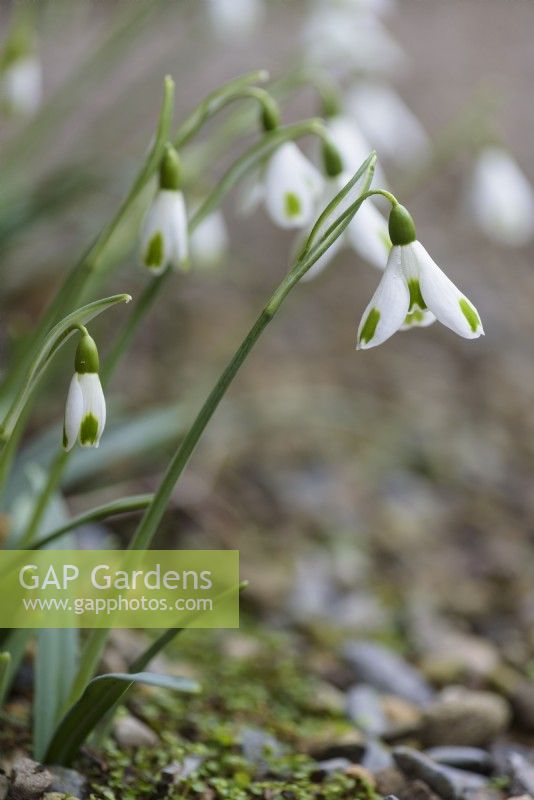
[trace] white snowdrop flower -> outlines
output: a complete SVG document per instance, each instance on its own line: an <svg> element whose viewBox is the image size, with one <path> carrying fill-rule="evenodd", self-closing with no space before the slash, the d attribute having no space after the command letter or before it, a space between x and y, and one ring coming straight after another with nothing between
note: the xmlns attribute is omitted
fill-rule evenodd
<svg viewBox="0 0 534 800"><path fill-rule="evenodd" d="M216 36L225 42L244 40L258 28L264 16L264 5L263 0L208 0L208 10L213 30Z"/></svg>
<svg viewBox="0 0 534 800"><path fill-rule="evenodd" d="M429 157L430 149L430 140L420 122L394 89L381 83L365 81L353 88L346 98L346 105L348 110L377 150L398 163Z"/></svg>
<svg viewBox="0 0 534 800"><path fill-rule="evenodd" d="M388 74L401 71L406 61L405 54L375 14L367 10L359 10L346 6L334 6L329 3L313 10L306 23L303 32L303 41L306 57L309 62L328 68L332 67L339 71L341 65L346 72L357 70Z"/></svg>
<svg viewBox="0 0 534 800"><path fill-rule="evenodd" d="M264 179L264 201L267 212L275 224L283 228L299 228L308 225L313 219L318 198L323 188L324 182L320 173L302 153L294 142L284 142L270 158L265 170Z"/></svg>
<svg viewBox="0 0 534 800"><path fill-rule="evenodd" d="M75 372L71 381L66 402L63 437L63 448L69 452L77 441L84 447L98 447L106 422L106 404L98 373L99 369L99 358L96 343L84 328L76 351L75 364Z"/></svg>
<svg viewBox="0 0 534 800"><path fill-rule="evenodd" d="M37 56L29 54L18 57L6 66L0 77L0 98L2 103L10 113L26 116L31 116L38 110L42 101L42 70L40 62Z"/></svg>
<svg viewBox="0 0 534 800"><path fill-rule="evenodd" d="M343 247L350 246L356 251L361 258L377 268L383 270L385 266L391 245L389 237L387 221L376 207L370 202L366 200L361 206L345 230L313 265L304 276L302 280L310 280L319 274ZM338 176L327 181L325 191L317 211L318 215L327 205L352 177L352 173L343 173ZM353 188L338 205L335 212L336 217L342 214L352 203L355 199Z"/></svg>
<svg viewBox="0 0 534 800"><path fill-rule="evenodd" d="M476 221L483 233L491 239L507 246L521 246L526 244L534 235L534 193L531 185L511 155L505 149L495 146L490 146L483 149L477 158L469 191L469 200L472 212Z"/></svg>
<svg viewBox="0 0 534 800"><path fill-rule="evenodd" d="M363 349L373 347L385 341L400 328L431 324L433 318L423 312L428 311L443 324L464 338L477 338L484 333L477 310L441 270L416 238L415 228L412 218L404 207L398 204L391 209L389 221L389 231L392 247L384 274L374 295L364 313L357 332L357 347Z"/></svg>
<svg viewBox="0 0 534 800"><path fill-rule="evenodd" d="M145 217L141 233L141 261L154 275L161 274L167 267L188 269L188 232L186 208L183 195L179 188L181 184L179 158L175 149L168 145L160 167L159 180L159 188Z"/></svg>
<svg viewBox="0 0 534 800"><path fill-rule="evenodd" d="M217 266L224 257L229 245L229 239L226 224L222 213L218 210L210 213L200 222L191 235L190 245L192 262L194 266L207 267Z"/></svg>
<svg viewBox="0 0 534 800"><path fill-rule="evenodd" d="M327 118L325 122L330 138L338 150L342 159L344 171L354 174L369 155L373 148L352 118L343 114L336 114ZM384 188L388 185L379 164L375 168L375 181Z"/></svg>

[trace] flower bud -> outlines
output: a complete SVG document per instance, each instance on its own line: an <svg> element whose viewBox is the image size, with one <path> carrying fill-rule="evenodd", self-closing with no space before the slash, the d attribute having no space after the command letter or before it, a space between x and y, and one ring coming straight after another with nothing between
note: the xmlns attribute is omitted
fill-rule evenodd
<svg viewBox="0 0 534 800"><path fill-rule="evenodd" d="M406 208L402 205L397 203L393 205L390 214L388 223L390 240L393 245L406 245L416 240L416 234L415 225L412 217Z"/></svg>

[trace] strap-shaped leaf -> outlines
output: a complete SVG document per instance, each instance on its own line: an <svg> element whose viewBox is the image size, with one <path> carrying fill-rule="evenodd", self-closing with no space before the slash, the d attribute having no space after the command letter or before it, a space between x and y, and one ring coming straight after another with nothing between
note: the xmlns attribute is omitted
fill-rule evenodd
<svg viewBox="0 0 534 800"><path fill-rule="evenodd" d="M80 308L68 315L56 325L52 329L44 339L43 343L30 368L23 386L7 412L0 430L1 439L8 440L30 396L54 355L73 333L77 330L77 326L85 324L95 317L115 304L130 301L131 297L126 294L119 294L95 301Z"/></svg>
<svg viewBox="0 0 534 800"><path fill-rule="evenodd" d="M189 679L146 672L132 673L109 673L93 679L87 686L81 697L67 713L59 725L44 758L46 763L68 765L77 754L82 744L107 712L133 684L140 683L192 694L198 693L201 689L198 683Z"/></svg>

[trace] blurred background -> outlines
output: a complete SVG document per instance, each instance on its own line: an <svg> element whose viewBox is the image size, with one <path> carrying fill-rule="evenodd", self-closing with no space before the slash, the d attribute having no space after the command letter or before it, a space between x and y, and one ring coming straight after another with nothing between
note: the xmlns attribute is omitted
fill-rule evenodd
<svg viewBox="0 0 534 800"><path fill-rule="evenodd" d="M393 88L418 121L418 151L403 140L403 121L392 129L397 151L365 131L369 144L376 147L390 188L414 214L420 238L434 258L478 307L487 335L478 341L464 341L440 325L399 334L377 349L355 352L355 329L381 275L349 248L340 253L320 276L294 290L227 395L179 486L155 546L240 549L243 575L251 580L243 611L270 626L296 624L329 641L348 634L384 638L417 655L437 681L450 666L452 649L464 668L483 675L501 663L534 671L534 590L532 580L534 437L534 374L532 367L534 274L530 234L512 248L477 225L468 199L481 146L498 141L529 181L534 181L532 80L534 7L528 0L368 3L259 2L253 12L208 0L101 2L52 0L34 6L35 49L42 71L42 97L29 115L3 115L0 130L1 363L8 364L65 275L116 208L144 156L157 119L164 73L176 79L176 123L220 83L248 70L267 68L274 82L305 64L325 69L346 99L369 79ZM151 490L197 407L290 263L295 233L276 229L262 209L245 219L237 213L239 191L232 193L222 208L230 242L219 264L174 277L114 377L108 393L110 421L100 450L75 453L62 486L72 514L123 494ZM186 197L190 207L258 135L254 109L245 105L216 117L182 154L188 181ZM59 355L33 414L11 487L12 497L30 484L31 469L46 469L59 441L63 404L72 366L70 344ZM92 296L128 291L136 298L150 279L137 261L138 223L151 196L149 191L111 244L106 282ZM321 114L320 98L312 86L301 85L279 93L285 122ZM105 353L129 309L120 309L98 319L91 329ZM320 16L324 6L367 18L363 36L356 23L331 32ZM131 517L112 524L111 531L125 541L136 523ZM2 3L0 25L4 36L17 4ZM85 536L109 536L110 527L87 530ZM304 140L301 147L317 162L313 141Z"/></svg>

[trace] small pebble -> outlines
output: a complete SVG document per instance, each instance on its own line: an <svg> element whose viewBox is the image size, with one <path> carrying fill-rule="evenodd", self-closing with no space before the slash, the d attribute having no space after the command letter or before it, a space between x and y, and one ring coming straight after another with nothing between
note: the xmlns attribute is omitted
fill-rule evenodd
<svg viewBox="0 0 534 800"><path fill-rule="evenodd" d="M346 708L349 719L355 723L360 730L372 736L380 736L388 729L388 723L381 704L380 696L376 690L369 686L361 684L352 687L347 691L346 700Z"/></svg>
<svg viewBox="0 0 534 800"><path fill-rule="evenodd" d="M344 649L344 657L354 670L356 679L377 689L403 698L418 705L425 705L433 698L433 692L418 670L411 666L401 657L382 645L366 641L348 642Z"/></svg>
<svg viewBox="0 0 534 800"><path fill-rule="evenodd" d="M487 751L480 748L470 747L446 746L432 748L426 751L426 755L441 764L461 769L470 770L484 774L491 774L493 767L493 760L491 756Z"/></svg>
<svg viewBox="0 0 534 800"><path fill-rule="evenodd" d="M422 739L427 746L449 745L466 746L483 746L505 731L510 721L511 713L507 702L498 695L488 692L471 691L460 687L452 687L443 691L439 697L425 709L422 730Z"/></svg>
<svg viewBox="0 0 534 800"><path fill-rule="evenodd" d="M13 764L8 793L8 800L35 800L43 794L49 787L52 781L52 775L40 764L26 757L21 757Z"/></svg>
<svg viewBox="0 0 534 800"><path fill-rule="evenodd" d="M392 756L390 752L380 741L374 740L369 740L366 744L365 752L361 761L362 765L372 773L377 773L393 766L394 764Z"/></svg>
<svg viewBox="0 0 534 800"><path fill-rule="evenodd" d="M488 785L486 779L477 774L440 765L423 753L407 747L398 747L393 750L393 756L397 765L407 777L416 780L420 780L425 783L444 800L456 800L464 795L466 791L479 789Z"/></svg>
<svg viewBox="0 0 534 800"><path fill-rule="evenodd" d="M148 726L140 720L131 715L118 717L114 724L114 734L117 741L120 746L125 748L134 747L152 747L158 744L159 739L156 733Z"/></svg>
<svg viewBox="0 0 534 800"><path fill-rule="evenodd" d="M248 761L258 765L264 765L266 758L271 755L281 755L282 751L281 745L273 736L258 728L247 727L242 730L241 735L243 754Z"/></svg>
<svg viewBox="0 0 534 800"><path fill-rule="evenodd" d="M52 782L50 786L50 792L69 794L75 797L82 797L85 793L87 782L86 778L81 774L75 770L59 766L52 766L48 768L52 775Z"/></svg>

